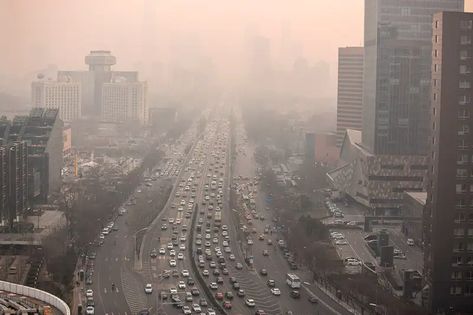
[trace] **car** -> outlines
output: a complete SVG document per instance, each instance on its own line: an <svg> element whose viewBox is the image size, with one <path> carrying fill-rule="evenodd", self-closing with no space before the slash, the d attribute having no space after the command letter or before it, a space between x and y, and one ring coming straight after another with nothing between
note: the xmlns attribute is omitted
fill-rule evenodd
<svg viewBox="0 0 473 315"><path fill-rule="evenodd" d="M234 261L236 258L234 254L230 254L232 255L229 255L229 259L232 261Z"/></svg>
<svg viewBox="0 0 473 315"><path fill-rule="evenodd" d="M267 239L267 245L272 245L273 244L272 239Z"/></svg>
<svg viewBox="0 0 473 315"><path fill-rule="evenodd" d="M196 288L192 288L191 290L191 294L194 296L198 296L200 295L200 291Z"/></svg>
<svg viewBox="0 0 473 315"><path fill-rule="evenodd" d="M186 285L184 281L179 281L178 284L178 288L181 289L185 289L186 287Z"/></svg>
<svg viewBox="0 0 473 315"><path fill-rule="evenodd" d="M147 285L146 283L144 290L146 294L151 294L153 291L152 284L148 283Z"/></svg>
<svg viewBox="0 0 473 315"><path fill-rule="evenodd" d="M222 270L222 274L224 275L228 275L229 273L228 269L227 268L223 268Z"/></svg>
<svg viewBox="0 0 473 315"><path fill-rule="evenodd" d="M169 264L171 267L175 267L177 265L176 260L172 259L170 261L169 259Z"/></svg>
<svg viewBox="0 0 473 315"><path fill-rule="evenodd" d="M183 253L179 253L177 257L179 261L180 260L183 260L184 258L184 257Z"/></svg>
<svg viewBox="0 0 473 315"><path fill-rule="evenodd" d="M216 313L214 309L210 308L208 308L207 311L207 315L216 315Z"/></svg>
<svg viewBox="0 0 473 315"><path fill-rule="evenodd" d="M193 297L191 293L192 292L186 292L186 294L185 301L187 302L191 302L193 301Z"/></svg>
<svg viewBox="0 0 473 315"><path fill-rule="evenodd" d="M171 295L173 295L177 294L178 291L176 290L178 289L173 287L169 289Z"/></svg>
<svg viewBox="0 0 473 315"><path fill-rule="evenodd" d="M211 282L209 286L211 290L212 289L213 290L217 290L218 288L218 286L216 282Z"/></svg>
<svg viewBox="0 0 473 315"><path fill-rule="evenodd" d="M270 278L267 282L268 287L272 288L275 287L275 280L271 279Z"/></svg>
<svg viewBox="0 0 473 315"><path fill-rule="evenodd" d="M317 304L318 303L318 299L314 296L309 296L308 299L309 302L313 304Z"/></svg>
<svg viewBox="0 0 473 315"><path fill-rule="evenodd" d="M295 299L300 298L300 291L298 290L293 290L290 292L290 296Z"/></svg>
<svg viewBox="0 0 473 315"><path fill-rule="evenodd" d="M193 286L195 283L193 279L189 277L187 280L187 285Z"/></svg>
<svg viewBox="0 0 473 315"><path fill-rule="evenodd" d="M280 296L281 294L281 292L279 288L273 288L270 290L272 294L276 296Z"/></svg>
<svg viewBox="0 0 473 315"><path fill-rule="evenodd" d="M173 249L173 244L172 243L168 243L167 245L167 249L169 250Z"/></svg>
<svg viewBox="0 0 473 315"><path fill-rule="evenodd" d="M192 307L193 312L198 313L200 313L202 310L200 305L198 304L193 304Z"/></svg>
<svg viewBox="0 0 473 315"><path fill-rule="evenodd" d="M170 250L169 255L172 257L176 256L176 252L173 248L173 250Z"/></svg>
<svg viewBox="0 0 473 315"><path fill-rule="evenodd" d="M209 267L213 269L216 268L217 265L216 264L214 261L212 261L209 263Z"/></svg>
<svg viewBox="0 0 473 315"><path fill-rule="evenodd" d="M235 266L236 269L238 270L242 270L243 269L243 265L241 263L237 263Z"/></svg>
<svg viewBox="0 0 473 315"><path fill-rule="evenodd" d="M155 258L158 256L157 251L158 250L154 249L150 252L150 257Z"/></svg>
<svg viewBox="0 0 473 315"><path fill-rule="evenodd" d="M231 309L232 307L232 305L230 301L224 301L223 306L225 309Z"/></svg>
<svg viewBox="0 0 473 315"><path fill-rule="evenodd" d="M223 300L224 296L225 295L221 292L217 292L215 295L215 298L218 300Z"/></svg>
<svg viewBox="0 0 473 315"><path fill-rule="evenodd" d="M246 298L248 299L245 299L245 304L249 307L255 307L256 305L254 300L250 298Z"/></svg>
<svg viewBox="0 0 473 315"><path fill-rule="evenodd" d="M240 289L240 284L237 282L236 282L232 284L233 288L233 289L238 290Z"/></svg>
<svg viewBox="0 0 473 315"><path fill-rule="evenodd" d="M87 289L86 292L86 297L88 298L92 298L93 296L93 290L91 289Z"/></svg>
<svg viewBox="0 0 473 315"><path fill-rule="evenodd" d="M266 276L268 274L267 270L263 268L263 269L260 270L260 274L264 276Z"/></svg>
<svg viewBox="0 0 473 315"><path fill-rule="evenodd" d="M179 271L177 270L173 270L172 272L172 276L175 277L179 277Z"/></svg>
<svg viewBox="0 0 473 315"><path fill-rule="evenodd" d="M263 256L269 256L269 251L267 250L263 250L263 254L262 252Z"/></svg>
<svg viewBox="0 0 473 315"><path fill-rule="evenodd" d="M336 243L334 244L339 245L348 245L348 242L345 240L338 240L334 242Z"/></svg>
<svg viewBox="0 0 473 315"><path fill-rule="evenodd" d="M202 298L199 300L199 305L203 307L209 306L208 305L208 301L207 303L206 299Z"/></svg>
<svg viewBox="0 0 473 315"><path fill-rule="evenodd" d="M412 238L408 238L407 241L407 245L410 246L414 246L415 244L414 240Z"/></svg>
<svg viewBox="0 0 473 315"><path fill-rule="evenodd" d="M203 276L209 276L210 273L209 272L207 269L204 269L202 272Z"/></svg>
<svg viewBox="0 0 473 315"><path fill-rule="evenodd" d="M263 310L259 309L261 310L257 310L255 313L255 315L266 315L267 313Z"/></svg>
<svg viewBox="0 0 473 315"><path fill-rule="evenodd" d="M89 315L93 315L95 314L95 310L93 306L87 306L86 309L86 314Z"/></svg>
<svg viewBox="0 0 473 315"><path fill-rule="evenodd" d="M223 282L223 277L219 276L218 276L216 280L216 281L218 284L222 284L224 281Z"/></svg>
<svg viewBox="0 0 473 315"><path fill-rule="evenodd" d="M234 297L232 292L228 291L225 293L225 298L229 300L232 300L233 298Z"/></svg>
<svg viewBox="0 0 473 315"><path fill-rule="evenodd" d="M160 248L159 250L159 254L162 255L163 255L167 252L165 252L165 248Z"/></svg>
<svg viewBox="0 0 473 315"><path fill-rule="evenodd" d="M213 274L215 276L219 276L220 274L220 270L216 269L214 269Z"/></svg>
<svg viewBox="0 0 473 315"><path fill-rule="evenodd" d="M245 295L245 291L243 289L239 289L237 292L237 296L242 297L246 296Z"/></svg>
<svg viewBox="0 0 473 315"><path fill-rule="evenodd" d="M182 307L183 314L192 314L192 312L189 306L185 305Z"/></svg>

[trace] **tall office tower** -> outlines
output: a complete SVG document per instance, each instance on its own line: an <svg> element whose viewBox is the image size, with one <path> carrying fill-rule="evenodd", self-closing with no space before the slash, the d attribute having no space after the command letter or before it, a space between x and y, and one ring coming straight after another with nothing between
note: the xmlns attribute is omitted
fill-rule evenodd
<svg viewBox="0 0 473 315"><path fill-rule="evenodd" d="M456 314L473 310L473 138L472 134L473 122L472 98L473 68L473 13L443 12L434 15L433 22L432 78L432 91L430 115L432 119L430 126L431 159L430 180L427 188L428 192L426 208L424 215L424 236L425 240L424 257L424 276L427 287L425 304L434 313L443 313L452 309Z"/></svg>
<svg viewBox="0 0 473 315"><path fill-rule="evenodd" d="M55 108L59 109L59 116L64 121L73 121L81 118L81 87L79 82L65 82L41 80L32 82L32 107Z"/></svg>
<svg viewBox="0 0 473 315"><path fill-rule="evenodd" d="M128 82L124 80L122 81L113 82L103 84L102 99L102 120L109 122L131 122L135 121L145 125L148 119L148 110L146 98L146 82Z"/></svg>
<svg viewBox="0 0 473 315"><path fill-rule="evenodd" d="M363 47L347 47L345 48L339 48L338 69L338 81L337 104L337 146L340 147L347 129L362 130L362 114L363 92L363 60L364 54Z"/></svg>
<svg viewBox="0 0 473 315"><path fill-rule="evenodd" d="M430 103L430 95L432 35L432 14L442 11L464 11L464 0L365 0L364 50L365 48L364 63L363 124L362 141L364 148L375 154L414 155L427 153L428 122Z"/></svg>

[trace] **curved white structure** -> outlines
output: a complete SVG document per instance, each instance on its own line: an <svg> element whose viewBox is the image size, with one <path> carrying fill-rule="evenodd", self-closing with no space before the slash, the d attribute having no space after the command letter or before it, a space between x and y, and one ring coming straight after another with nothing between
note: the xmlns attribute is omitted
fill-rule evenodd
<svg viewBox="0 0 473 315"><path fill-rule="evenodd" d="M72 315L69 306L63 301L57 297L47 292L34 288L26 286L0 280L0 290L13 293L24 296L33 298L40 301L44 302L49 305L54 307L60 311L61 311L63 315Z"/></svg>

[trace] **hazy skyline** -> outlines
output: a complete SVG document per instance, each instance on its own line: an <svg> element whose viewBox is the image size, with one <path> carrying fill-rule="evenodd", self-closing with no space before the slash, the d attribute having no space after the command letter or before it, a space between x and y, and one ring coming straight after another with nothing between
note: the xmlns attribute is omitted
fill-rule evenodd
<svg viewBox="0 0 473 315"><path fill-rule="evenodd" d="M0 64L0 90L22 90L30 88L24 85L35 71L45 68L50 64L55 64L61 69L85 69L83 58L90 50L99 49L111 50L117 58L117 69L139 69L144 79L162 64L187 58L175 50L180 47L191 55L193 50L198 54L210 57L218 73L229 81L240 76L244 60L245 39L248 34L256 34L268 37L271 41L271 56L274 64L287 67L296 55L305 56L311 65L323 61L330 65L330 87L326 96L336 96L337 47L363 45L363 0L335 1L307 0L289 1L285 0L235 1L224 0L220 1L210 0L193 1L179 0L170 1L94 0L71 1L53 0L32 1L24 0L5 0L0 3L0 18L3 23L0 34L4 42ZM473 1L467 1L467 9L471 10Z"/></svg>

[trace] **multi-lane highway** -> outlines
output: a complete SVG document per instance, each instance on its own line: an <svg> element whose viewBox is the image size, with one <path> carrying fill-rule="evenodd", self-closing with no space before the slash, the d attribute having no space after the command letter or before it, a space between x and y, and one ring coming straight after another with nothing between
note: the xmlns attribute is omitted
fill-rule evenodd
<svg viewBox="0 0 473 315"><path fill-rule="evenodd" d="M146 180L125 205L126 209L110 225L110 231L99 237L104 238L104 244L98 248L95 259L89 259L88 279L95 306L95 314L205 314L209 315L217 313L223 308L227 314L350 314L344 308L315 288L310 288L310 274L306 271L296 271L306 289L302 289L300 298L291 297L292 290L286 283L286 275L291 272L282 252L276 246L278 238L271 221L271 212L267 211L255 181L256 171L255 163L250 152L240 149L235 162L230 155L230 123L223 109L219 112L212 114L204 131L199 135L194 127L168 150L169 159L165 165L161 165L153 177L156 181ZM256 216L266 218L254 221L249 239L237 239L240 227L236 221L235 209L229 207L230 184L238 184L252 189L258 197ZM162 194L164 180L172 180L173 188L165 206L161 209L156 208L156 217L151 224L138 231L129 227L127 223L130 215L140 215L142 202L153 202L157 195ZM245 260L249 252L253 258L253 264L247 264ZM237 141L240 147L244 135L238 134ZM308 300L316 294L315 303ZM235 163L233 179L230 171ZM235 177L246 180L235 181Z"/></svg>

